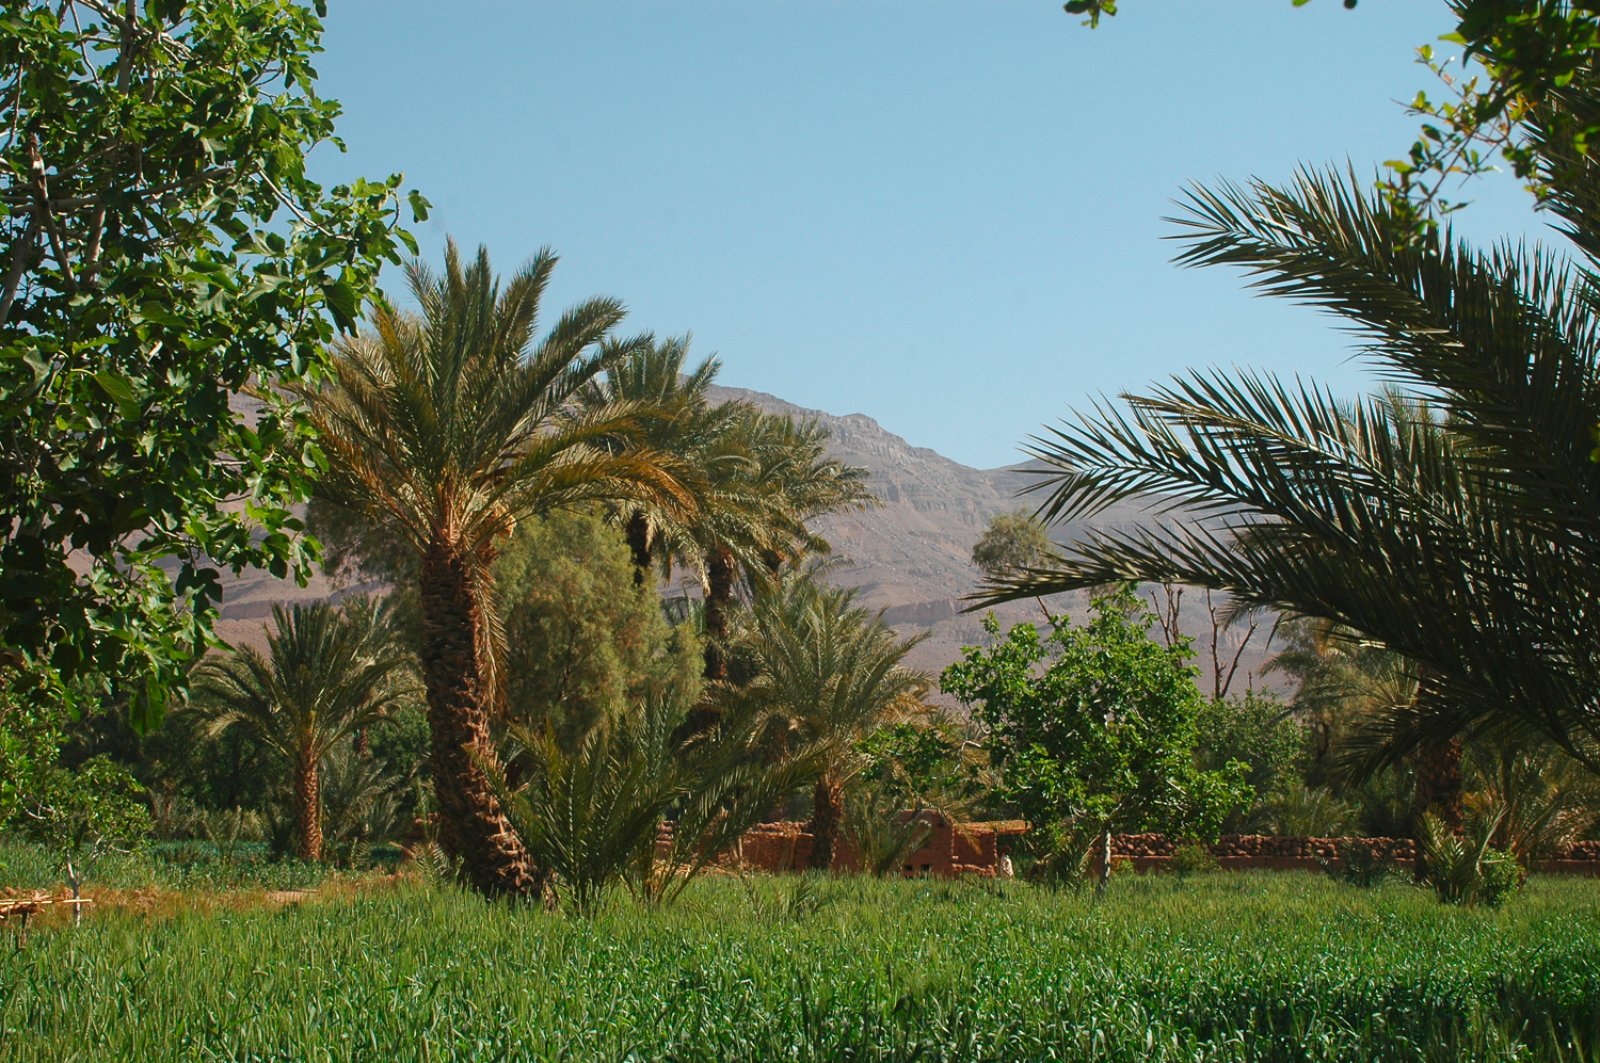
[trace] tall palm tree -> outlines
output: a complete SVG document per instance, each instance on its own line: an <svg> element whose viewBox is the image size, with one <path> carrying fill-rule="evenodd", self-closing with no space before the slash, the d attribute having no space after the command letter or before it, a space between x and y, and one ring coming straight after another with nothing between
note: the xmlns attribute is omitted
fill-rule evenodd
<svg viewBox="0 0 1600 1063"><path fill-rule="evenodd" d="M398 639L390 612L383 606L355 600L340 610L326 603L273 608L274 628L268 635L266 654L248 645L198 665L191 709L205 717L212 736L236 727L281 759L290 769L297 855L306 860L321 860L323 848L321 768L336 744L389 715L418 693L412 679L414 660Z"/></svg>
<svg viewBox="0 0 1600 1063"><path fill-rule="evenodd" d="M853 590L826 587L808 570L792 570L756 595L752 611L751 649L757 663L757 675L748 688L737 696L763 706L773 724L770 732L784 749L799 746L829 750L814 783L810 867L825 870L832 866L844 813L843 792L855 766L854 743L897 711L913 707L928 678L904 666L904 658L921 638L901 639L880 619L855 603Z"/></svg>
<svg viewBox="0 0 1600 1063"><path fill-rule="evenodd" d="M877 502L866 485L866 469L841 463L827 455L828 430L818 422L744 407L718 443L718 460L707 467L713 481L710 496L689 533L699 553L705 593L706 679L726 680L729 621L741 576L749 582L770 581L784 564L808 553L826 553L830 545L809 527L810 522L826 514L864 508Z"/></svg>
<svg viewBox="0 0 1600 1063"><path fill-rule="evenodd" d="M492 272L486 250L465 266L451 242L442 275L414 262L406 273L421 316L378 308L368 333L340 346L326 386L297 392L307 401L329 463L320 487L327 497L380 526L415 558L421 617L421 658L428 703L431 763L437 792L441 844L461 858L467 878L486 894L524 894L542 889L540 876L505 817L484 769L496 763L489 727L500 688L497 667L499 633L491 568L499 543L521 519L554 509L627 496L688 504L664 457L636 447L614 454L606 444L635 431L638 408L627 403L580 407L577 394L630 351L629 343L606 343L625 311L616 299L593 299L570 309L535 343L539 305L557 258L545 249L502 286Z"/></svg>
<svg viewBox="0 0 1600 1063"><path fill-rule="evenodd" d="M1126 411L1102 405L1037 441L1035 452L1052 470L1042 514L1056 520L1082 519L1121 499L1144 499L1167 513L1167 520L1134 530L1091 532L1050 562L987 590L992 601L1126 579L1184 582L1226 591L1242 601L1340 625L1407 658L1420 682L1412 703L1393 707L1382 742L1369 747L1365 767L1394 763L1417 746L1493 731L1510 738L1538 732L1600 771L1600 467L1590 461L1593 428L1600 419L1600 323L1592 247L1600 226L1595 165L1586 159L1551 203L1588 257L1577 263L1542 249L1510 245L1474 252L1445 229L1420 236L1355 175L1304 173L1287 189L1264 184L1191 192L1183 218L1184 263L1241 265L1261 290L1331 310L1367 341L1366 354L1390 382L1443 416L1414 416L1385 395L1343 403L1315 385L1253 373L1193 372L1148 395L1128 396Z"/></svg>
<svg viewBox="0 0 1600 1063"><path fill-rule="evenodd" d="M630 402L646 409L632 438L612 441L610 448L619 453L636 446L676 457L684 471L684 487L696 504L691 511L678 504L661 505L644 498L624 500L609 507L614 521L622 528L634 559L636 584L646 585L657 567L669 573L674 556L692 555L692 518L730 504L717 491L738 480L721 466L742 465L747 459L726 443L740 418L751 412L747 403L712 404L707 395L721 367L714 355L686 370L689 336L635 345L602 379L590 383L582 392L582 402L596 409Z"/></svg>

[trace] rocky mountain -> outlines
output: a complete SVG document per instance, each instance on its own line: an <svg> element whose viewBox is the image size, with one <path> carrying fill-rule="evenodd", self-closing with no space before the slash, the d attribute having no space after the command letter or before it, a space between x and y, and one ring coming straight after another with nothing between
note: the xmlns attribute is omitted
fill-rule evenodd
<svg viewBox="0 0 1600 1063"><path fill-rule="evenodd" d="M923 634L911 663L934 674L959 657L961 646L983 641L981 614L965 612L981 578L969 555L994 515L1036 504L1035 496L1018 497L1036 478L1025 464L985 470L968 467L926 448L915 447L862 413L839 415L803 408L759 391L713 387L713 401L743 400L773 412L817 420L830 431L833 451L841 461L868 469L870 487L881 503L869 510L826 518L816 529L832 544L836 563L829 576L837 583L859 588L862 603L877 610L903 635ZM304 588L256 572L228 581L218 632L231 641L255 641L274 603L340 596L372 587L366 585L336 586L320 575ZM1209 674L1210 618L1200 597L1191 593L1183 602L1182 627L1197 638L1203 673ZM1121 505L1095 518L1097 527L1140 523L1150 516L1137 505ZM1003 625L1042 618L1038 602L1009 603L995 610ZM1048 610L1082 616L1088 599L1078 594L1049 600ZM1240 665L1240 677L1260 667L1260 645L1251 645ZM1059 540L1071 540L1080 528L1055 528ZM1223 633L1223 653L1226 658L1238 633Z"/></svg>
<svg viewBox="0 0 1600 1063"><path fill-rule="evenodd" d="M982 613L967 612L982 576L969 557L994 515L1037 505L1038 495L1021 493L1038 482L1038 467L1024 464L991 469L972 469L927 448L915 447L862 413L839 415L801 407L762 392L714 387L715 401L743 400L766 410L818 421L830 430L834 454L842 461L868 469L870 487L881 503L867 511L826 518L817 530L832 544L838 565L829 575L836 583L859 588L862 603L877 610L901 633L925 636L913 654L913 664L934 673L958 658L961 646L983 642ZM1203 682L1209 683L1211 622L1202 597L1190 592L1182 601L1180 627L1197 639ZM1098 527L1137 525L1151 518L1140 505L1125 504L1112 507L1092 522ZM1043 619L1039 602L1018 602L994 609L1003 625ZM1258 632L1240 661L1238 685L1260 667L1263 632ZM1052 612L1082 616L1087 610L1087 595L1054 597L1044 605ZM1221 632L1219 653L1225 670L1241 632ZM1085 529L1076 524L1052 529L1058 541L1068 542Z"/></svg>

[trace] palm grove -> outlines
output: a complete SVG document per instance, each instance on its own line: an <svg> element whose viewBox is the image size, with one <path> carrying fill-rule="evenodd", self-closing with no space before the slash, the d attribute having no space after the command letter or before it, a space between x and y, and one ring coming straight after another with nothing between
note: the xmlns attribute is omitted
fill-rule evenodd
<svg viewBox="0 0 1600 1063"><path fill-rule="evenodd" d="M621 302L595 298L546 319L541 303L557 260L544 250L508 278L450 243L438 268L420 261L402 217L425 218L428 203L395 177L324 189L305 173L305 153L331 137L338 106L314 93L315 13L274 0L125 4L70 0L3 15L4 127L0 529L0 821L71 840L137 832L216 832L217 816L264 813L281 851L351 861L364 843L415 835L485 895L561 894L586 911L617 883L649 903L669 898L759 821L793 804L811 817L813 866L826 870L845 835L880 873L917 842L918 809L1026 815L1041 876L1077 880L1093 845L1107 874L1112 831L1155 829L1202 838L1228 827L1425 834L1444 853L1470 773L1485 840L1520 856L1587 828L1600 690L1586 561L1595 521L1594 169L1586 145L1599 110L1590 63L1531 78L1524 39L1462 14L1505 91L1479 117L1507 123L1514 160L1532 176L1579 258L1517 246L1475 252L1417 210L1409 175L1451 166L1424 152L1385 192L1353 173L1306 172L1290 186L1194 188L1179 221L1187 264L1243 266L1265 291L1331 310L1363 332L1393 389L1352 403L1260 375L1197 373L1054 429L1035 452L1055 472L1041 517L1071 521L1123 499L1156 499L1178 517L1056 548L1026 519L1000 522L1013 541L979 544L993 599L1039 597L1049 631L1023 625L967 653L942 679L973 719L944 719L924 702L931 681L904 667L911 644L824 580L816 518L871 505L863 471L834 461L820 426L709 398L717 362L691 362L688 340L624 333ZM1139 583L1198 585L1291 618L1275 667L1299 681L1292 706L1263 693L1202 697L1180 633L1155 643ZM304 578L317 560L386 596L277 609L263 649L215 646L219 567ZM1083 625L1050 608L1051 594L1105 586ZM376 290L379 267L403 262L410 310ZM663 577L685 571L701 593L663 602Z"/></svg>

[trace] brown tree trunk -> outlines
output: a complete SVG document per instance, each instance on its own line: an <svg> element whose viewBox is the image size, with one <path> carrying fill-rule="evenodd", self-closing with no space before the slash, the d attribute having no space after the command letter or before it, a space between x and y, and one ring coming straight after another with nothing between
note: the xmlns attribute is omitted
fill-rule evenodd
<svg viewBox="0 0 1600 1063"><path fill-rule="evenodd" d="M427 697L431 758L439 815L440 841L445 851L461 859L467 879L486 896L519 896L539 893L543 886L520 839L510 827L483 767L498 765L489 730L489 707L492 695L479 658L479 631L483 623L466 554L453 544L435 540L423 557L420 575L422 626L421 660Z"/></svg>
<svg viewBox="0 0 1600 1063"><path fill-rule="evenodd" d="M324 839L321 824L319 765L313 756L302 754L295 765L294 778L294 797L298 831L297 854L300 859L313 862L321 860Z"/></svg>
<svg viewBox="0 0 1600 1063"><path fill-rule="evenodd" d="M814 788L813 810L810 828L812 843L808 867L814 870L826 871L832 869L843 818L843 786L825 773L817 781Z"/></svg>
<svg viewBox="0 0 1600 1063"><path fill-rule="evenodd" d="M728 548L721 546L712 549L707 558L707 592L704 605L704 612L707 641L704 653L705 661L704 678L713 682L727 679L727 660L725 642L728 631L728 612L732 603L737 572L733 554Z"/></svg>
<svg viewBox="0 0 1600 1063"><path fill-rule="evenodd" d="M1463 824L1462 800L1464 787L1462 773L1463 746L1459 738L1442 742L1431 742L1419 747L1415 755L1415 783L1414 806L1418 825L1424 814L1431 813L1454 832L1460 832Z"/></svg>
<svg viewBox="0 0 1600 1063"><path fill-rule="evenodd" d="M1412 834L1417 847L1413 874L1417 881L1426 881L1429 871L1423 854L1422 835L1423 816L1430 813L1436 817L1451 831L1459 834L1463 827L1462 792L1462 743L1459 738L1442 742L1430 742L1419 747L1413 756L1415 786L1413 795Z"/></svg>
<svg viewBox="0 0 1600 1063"><path fill-rule="evenodd" d="M634 581L637 586L647 585L653 566L651 529L647 518L643 512L636 512L630 518L624 530L634 564Z"/></svg>

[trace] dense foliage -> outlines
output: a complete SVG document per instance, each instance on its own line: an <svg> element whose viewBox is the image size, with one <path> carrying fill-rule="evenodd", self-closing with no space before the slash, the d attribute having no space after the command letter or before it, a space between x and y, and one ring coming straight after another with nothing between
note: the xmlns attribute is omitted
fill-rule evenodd
<svg viewBox="0 0 1600 1063"><path fill-rule="evenodd" d="M1216 834L1224 817L1250 795L1241 764L1231 763L1218 771L1200 771L1195 761L1196 722L1202 707L1186 641L1167 647L1147 637L1155 618L1130 585L1094 598L1088 622L1080 626L1060 617L1043 637L1032 624L1019 624L990 648L968 647L940 679L943 690L970 706L987 732L987 746L1002 777L1001 793L1042 832L1063 828L1103 835L1113 831L1160 830L1199 836ZM992 636L999 636L998 624L991 615L985 623Z"/></svg>
<svg viewBox="0 0 1600 1063"><path fill-rule="evenodd" d="M205 649L221 593L216 569L258 565L280 576L305 576L311 557L291 512L321 460L301 412L264 391L249 411L235 400L248 385L313 378L336 331L352 329L382 264L397 257L400 177L324 189L306 173L306 154L332 138L339 107L313 89L321 25L311 10L286 0L202 0L117 4L71 0L8 5L0 24L0 423L0 679L37 697L124 696L141 725L158 721L169 688L182 687L185 663Z"/></svg>

